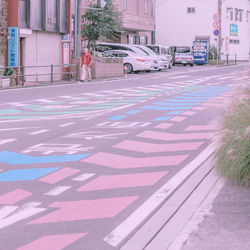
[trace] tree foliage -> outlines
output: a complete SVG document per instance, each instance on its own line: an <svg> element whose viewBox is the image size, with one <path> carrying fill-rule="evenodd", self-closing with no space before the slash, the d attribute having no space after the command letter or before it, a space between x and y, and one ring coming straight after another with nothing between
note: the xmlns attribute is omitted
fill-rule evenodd
<svg viewBox="0 0 250 250"><path fill-rule="evenodd" d="M7 21L7 10L8 12L7 5L7 0L0 0L0 65L2 65L4 64L4 60L6 51L6 47L7 29L8 24Z"/></svg>
<svg viewBox="0 0 250 250"><path fill-rule="evenodd" d="M106 6L101 10L97 10L93 9L87 10L86 14L83 17L82 24L82 37L88 41L88 47L91 48L95 47L97 41L113 41L117 39L119 34L121 31L121 14L112 3L112 0L106 0ZM92 1L89 7L92 8L101 8L100 1Z"/></svg>

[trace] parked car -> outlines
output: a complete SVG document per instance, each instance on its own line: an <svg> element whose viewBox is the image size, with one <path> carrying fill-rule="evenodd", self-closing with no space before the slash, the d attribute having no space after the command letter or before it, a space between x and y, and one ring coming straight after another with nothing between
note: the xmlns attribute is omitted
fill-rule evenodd
<svg viewBox="0 0 250 250"><path fill-rule="evenodd" d="M156 54L156 53L147 47L142 45L133 45L133 47L135 47L143 51L153 58L156 63L156 65L155 70L159 70L159 71L167 67L168 65L168 60L167 62L166 58Z"/></svg>
<svg viewBox="0 0 250 250"><path fill-rule="evenodd" d="M173 59L169 49L169 47L162 45L147 45L147 47L151 49L153 51L158 55L160 55L164 58L166 58L168 62L167 67L170 68L173 66Z"/></svg>
<svg viewBox="0 0 250 250"><path fill-rule="evenodd" d="M170 49L173 59L173 65L177 64L181 64L185 66L188 65L193 66L194 64L193 54L192 51L191 47L185 46L171 46Z"/></svg>
<svg viewBox="0 0 250 250"><path fill-rule="evenodd" d="M104 57L108 57L123 58L123 63L126 68L127 73L137 72L142 71L146 71L151 69L151 64L149 59L148 59L144 56L140 56L135 53L131 51L117 50L108 50L102 53L103 58Z"/></svg>
<svg viewBox="0 0 250 250"><path fill-rule="evenodd" d="M130 51L138 55L139 56L147 57L147 60L149 60L151 65L151 69L145 71L149 71L154 70L158 67L157 62L153 57L144 51L137 48L132 45L128 44L112 43L99 43L97 48L95 49L96 53L100 54L101 53L104 51L111 50L115 50Z"/></svg>

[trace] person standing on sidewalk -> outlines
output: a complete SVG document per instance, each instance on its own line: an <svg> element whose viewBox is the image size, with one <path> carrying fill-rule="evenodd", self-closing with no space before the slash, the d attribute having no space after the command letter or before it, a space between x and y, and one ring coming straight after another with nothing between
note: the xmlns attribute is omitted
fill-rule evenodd
<svg viewBox="0 0 250 250"><path fill-rule="evenodd" d="M84 82L86 80L91 81L91 70L92 60L92 56L90 52L89 52L87 48L86 49L85 47L84 52L82 55L81 70L81 82ZM86 78L87 75L87 80Z"/></svg>

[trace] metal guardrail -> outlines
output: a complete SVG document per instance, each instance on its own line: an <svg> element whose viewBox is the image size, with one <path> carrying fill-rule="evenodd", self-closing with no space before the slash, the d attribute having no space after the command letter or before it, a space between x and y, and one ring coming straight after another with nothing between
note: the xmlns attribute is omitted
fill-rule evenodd
<svg viewBox="0 0 250 250"><path fill-rule="evenodd" d="M24 84L26 81L28 77L35 77L37 78L43 76L48 76L47 80L43 81L36 81L36 80L33 82L49 82L53 84L55 80L55 76L60 76L61 80L70 80L77 77L77 64L70 64L66 66L64 65L58 65L50 64L52 65L31 66L21 66L17 68L13 67L1 67L0 65L0 80L8 78L15 79L16 85L20 86L24 86ZM14 71L10 73L8 74L10 75L4 75L4 73L8 70ZM37 72L35 73L29 73L33 68ZM68 69L70 70L63 71L63 68ZM46 72L41 72L44 71Z"/></svg>

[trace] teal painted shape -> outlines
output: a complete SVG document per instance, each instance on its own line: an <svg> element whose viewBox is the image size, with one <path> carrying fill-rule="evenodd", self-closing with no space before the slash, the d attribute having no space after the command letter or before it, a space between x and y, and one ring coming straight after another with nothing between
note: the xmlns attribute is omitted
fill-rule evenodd
<svg viewBox="0 0 250 250"><path fill-rule="evenodd" d="M0 110L0 115L13 114L23 113L22 112L22 111L15 109L2 109L4 110Z"/></svg>
<svg viewBox="0 0 250 250"><path fill-rule="evenodd" d="M21 181L24 181L35 180L53 172L59 169L60 168L38 168L36 169L25 169L11 170L0 174L0 182Z"/></svg>
<svg viewBox="0 0 250 250"><path fill-rule="evenodd" d="M18 153L7 151L3 151L1 152L0 153L0 162L13 165L31 164L48 163L52 163L69 162L73 162L78 161L89 156L91 154L82 154L70 155L50 156L46 156L36 157Z"/></svg>

